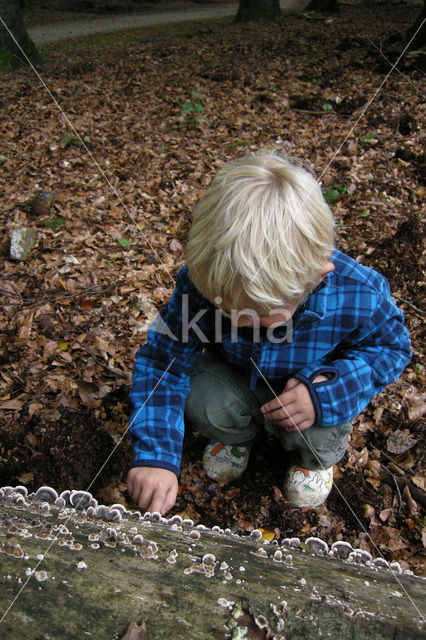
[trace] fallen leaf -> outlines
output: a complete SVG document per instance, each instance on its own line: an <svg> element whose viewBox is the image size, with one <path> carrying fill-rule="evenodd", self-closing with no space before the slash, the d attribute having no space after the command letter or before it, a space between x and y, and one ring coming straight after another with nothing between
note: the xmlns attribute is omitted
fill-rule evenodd
<svg viewBox="0 0 426 640"><path fill-rule="evenodd" d="M189 503L186 508L182 511L178 513L183 519L189 519L193 520L194 524L198 524L200 522L201 518L200 514L196 511L195 506L191 503Z"/></svg>
<svg viewBox="0 0 426 640"><path fill-rule="evenodd" d="M89 404L93 402L96 398L100 391L99 386L95 383L89 382L82 380L75 380L78 388L79 395L81 399L85 404Z"/></svg>
<svg viewBox="0 0 426 640"><path fill-rule="evenodd" d="M23 407L23 403L18 397L2 403L0 405L0 410L19 410Z"/></svg>
<svg viewBox="0 0 426 640"><path fill-rule="evenodd" d="M270 542L274 539L275 535L275 532L270 530L266 530L261 528L258 529L262 532L262 538L260 539Z"/></svg>
<svg viewBox="0 0 426 640"><path fill-rule="evenodd" d="M182 244L176 239L174 237L170 243L169 247L172 252L180 253L184 251Z"/></svg>
<svg viewBox="0 0 426 640"><path fill-rule="evenodd" d="M31 482L33 482L32 481L34 477L34 472L30 471L32 472L27 472L18 476L18 480L23 484L25 485Z"/></svg>
<svg viewBox="0 0 426 640"><path fill-rule="evenodd" d="M409 515L412 519L419 515L418 514L418 506L417 504L412 497L408 486L405 486L405 487L402 493L403 499L407 506Z"/></svg>
<svg viewBox="0 0 426 640"><path fill-rule="evenodd" d="M383 510L379 513L379 517L382 522L386 522L389 518L392 513L393 513L393 509L389 508Z"/></svg>
<svg viewBox="0 0 426 640"><path fill-rule="evenodd" d="M417 420L423 416L426 412L426 403L423 403L423 404L416 406L411 407L408 411L408 420L411 422Z"/></svg>
<svg viewBox="0 0 426 640"><path fill-rule="evenodd" d="M126 633L121 640L150 640L150 636L146 629L145 623L142 623L142 626L139 626L136 622L132 622L128 628Z"/></svg>
<svg viewBox="0 0 426 640"><path fill-rule="evenodd" d="M117 482L115 479L110 485L99 490L98 493L99 500L106 504L121 504L126 507L126 502L121 492L117 486Z"/></svg>
<svg viewBox="0 0 426 640"><path fill-rule="evenodd" d="M426 491L426 473L422 472L423 473L418 473L412 476L411 479L414 484L425 491Z"/></svg>

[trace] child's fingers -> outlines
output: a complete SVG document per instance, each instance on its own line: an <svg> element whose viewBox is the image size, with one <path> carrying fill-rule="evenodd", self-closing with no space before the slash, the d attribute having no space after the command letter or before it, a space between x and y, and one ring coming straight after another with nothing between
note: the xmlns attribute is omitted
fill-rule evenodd
<svg viewBox="0 0 426 640"><path fill-rule="evenodd" d="M129 478L127 482L128 492L135 504L138 504L141 491L140 488L137 483L136 483L130 479Z"/></svg>
<svg viewBox="0 0 426 640"><path fill-rule="evenodd" d="M152 487L144 485L140 487L139 495L137 501L139 507L144 510L150 510L149 507L151 503L153 491ZM133 496L136 503L136 491Z"/></svg>
<svg viewBox="0 0 426 640"><path fill-rule="evenodd" d="M287 382L285 386L284 391L290 391L301 383L298 379L294 378L290 378Z"/></svg>
<svg viewBox="0 0 426 640"><path fill-rule="evenodd" d="M283 410L283 408L297 401L295 397L287 397L284 393L269 402L263 405L261 408L262 413L269 419L271 419L265 414L271 414L277 411Z"/></svg>
<svg viewBox="0 0 426 640"><path fill-rule="evenodd" d="M281 419L274 421L279 425L292 430L296 430L299 424L306 419L304 415L299 413L295 413L295 414L291 416L283 415Z"/></svg>
<svg viewBox="0 0 426 640"><path fill-rule="evenodd" d="M164 515L170 509L174 506L176 500L177 490L173 485L169 490L166 495L165 501L164 501L162 514Z"/></svg>
<svg viewBox="0 0 426 640"><path fill-rule="evenodd" d="M283 394L266 405L262 405L261 409L264 415L265 419L269 420L276 421L284 417L288 417L288 415L295 411L297 400L297 398L284 399Z"/></svg>
<svg viewBox="0 0 426 640"><path fill-rule="evenodd" d="M167 490L163 482L159 482L152 493L150 503L147 509L151 513L156 511L162 513L163 506L165 501Z"/></svg>
<svg viewBox="0 0 426 640"><path fill-rule="evenodd" d="M295 378L290 378L287 382L283 392L281 394L262 406L261 411L265 414L270 412L279 410L283 408L283 406L287 408L292 404L298 402L298 392L297 387L302 384L300 381Z"/></svg>

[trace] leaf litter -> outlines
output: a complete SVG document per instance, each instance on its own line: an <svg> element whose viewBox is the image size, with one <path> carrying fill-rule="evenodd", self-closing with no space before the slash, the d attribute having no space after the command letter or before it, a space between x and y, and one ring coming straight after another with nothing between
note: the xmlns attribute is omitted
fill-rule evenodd
<svg viewBox="0 0 426 640"><path fill-rule="evenodd" d="M311 165L319 176L338 222L338 246L357 260L380 270L390 281L394 296L404 311L412 340L413 358L398 382L388 387L356 419L346 455L335 468L335 486L326 504L314 510L292 508L282 496L283 458L274 441L266 437L253 454L246 474L226 487L206 479L200 460L205 441L186 433L178 501L171 512L242 533L261 528L266 539L315 535L332 542L341 538L384 557L421 573L425 556L424 391L425 373L422 361L424 277L422 259L425 148L420 135L425 103L421 94L421 57L405 56L360 120L361 113L391 68L379 51L388 37L403 32L413 22L420 5L391 8L345 5L332 23L289 15L282 25L234 25L224 20L192 23L60 44L47 48L48 60L40 74L76 130L72 131L39 81L29 70L2 77L0 189L2 193L0 302L0 483L54 486L58 490L88 487L113 449L117 447L90 490L101 500L132 505L124 482L132 456L127 430L129 410L128 392L135 351L144 340L155 310L168 301L176 273L184 261L184 249L194 204L222 162L262 146L277 147ZM36 230L37 242L26 262L11 261L8 251L12 230L24 226ZM91 153L103 170L103 176L87 154Z"/></svg>

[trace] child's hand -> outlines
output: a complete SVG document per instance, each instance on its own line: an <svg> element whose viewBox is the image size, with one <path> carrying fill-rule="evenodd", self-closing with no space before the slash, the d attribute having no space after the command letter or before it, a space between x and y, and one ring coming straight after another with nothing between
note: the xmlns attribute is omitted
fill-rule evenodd
<svg viewBox="0 0 426 640"><path fill-rule="evenodd" d="M134 467L128 473L127 480L128 490L134 501L142 510L153 512L157 511L163 515L175 504L178 488L178 483L176 475L173 472L166 469L154 467Z"/></svg>
<svg viewBox="0 0 426 640"><path fill-rule="evenodd" d="M261 410L264 414L265 419L272 421L283 427L287 431L302 431L307 429L313 425L315 420L315 411L308 388L301 382L295 378L290 378L281 394L261 407ZM314 383L326 380L328 377L320 375L315 378Z"/></svg>

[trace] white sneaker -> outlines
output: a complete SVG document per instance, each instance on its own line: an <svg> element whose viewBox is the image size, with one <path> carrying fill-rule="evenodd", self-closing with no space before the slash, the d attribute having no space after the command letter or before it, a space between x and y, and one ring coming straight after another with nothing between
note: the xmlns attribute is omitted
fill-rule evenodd
<svg viewBox="0 0 426 640"><path fill-rule="evenodd" d="M333 482L333 466L327 469L309 470L296 465L291 465L286 472L284 479L283 491L286 498L293 504L300 507L316 507L325 502L331 490Z"/></svg>
<svg viewBox="0 0 426 640"><path fill-rule="evenodd" d="M211 440L204 450L202 461L205 470L208 477L214 480L233 480L241 476L244 472L248 464L251 446L227 445L221 443L215 440Z"/></svg>

